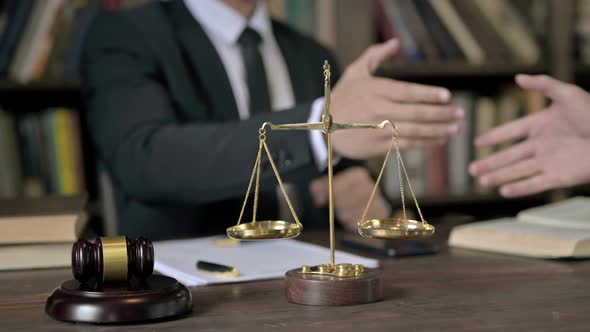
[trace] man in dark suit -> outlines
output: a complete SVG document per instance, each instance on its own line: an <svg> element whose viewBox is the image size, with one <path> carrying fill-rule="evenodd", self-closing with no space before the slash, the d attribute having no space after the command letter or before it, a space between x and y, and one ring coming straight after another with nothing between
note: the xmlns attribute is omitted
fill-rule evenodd
<svg viewBox="0 0 590 332"><path fill-rule="evenodd" d="M104 13L96 19L87 35L82 58L84 96L89 127L100 158L111 175L115 187L120 233L132 236L142 234L156 239L177 236L190 236L213 228L220 229L234 223L258 147L258 129L263 122L284 123L318 121L323 103L323 81L320 68L326 58L333 66L333 83L340 78L334 57L317 43L282 24L270 20L264 2L253 0L177 0L151 3L129 11ZM458 129L456 122L462 117L462 111L447 105L451 95L446 89L416 85L370 76L382 61L393 55L398 47L396 40L370 48L348 69L333 90L332 107L335 121L373 123L389 118L399 124L400 146L424 146L439 143ZM325 166L325 144L318 133L298 131L268 133L268 142L279 170L286 180L298 184L307 191L308 182L320 176ZM359 159L384 154L388 145L389 133L356 132L334 135L334 150L339 156ZM356 217L347 212L348 202L366 201L358 195L374 184L365 169L354 168L340 173L334 180L349 183L359 189L335 194L338 215L352 225ZM274 191L274 174L265 161L261 180L267 192ZM382 218L388 213L383 198L379 195L373 213ZM339 167L345 168L351 163L343 159Z"/></svg>

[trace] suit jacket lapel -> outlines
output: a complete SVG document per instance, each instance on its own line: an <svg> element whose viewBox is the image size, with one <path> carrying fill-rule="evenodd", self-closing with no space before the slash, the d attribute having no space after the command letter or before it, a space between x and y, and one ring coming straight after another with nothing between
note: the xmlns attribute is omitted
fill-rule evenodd
<svg viewBox="0 0 590 332"><path fill-rule="evenodd" d="M189 64L202 85L213 111L211 115L214 119L222 121L239 120L239 116L237 106L233 92L222 62L213 45L200 25L193 17L182 1L178 0L170 3L169 11L174 27L177 31L180 46L184 51ZM286 63L294 92L296 103L307 102L314 98L318 97L318 83L322 79L316 77L321 68L313 70L306 61L306 57L301 52L305 51L290 35L281 24L273 21L273 31ZM229 93L232 98L227 98Z"/></svg>
<svg viewBox="0 0 590 332"><path fill-rule="evenodd" d="M163 68L167 76L175 78L169 81L170 90L175 100L186 110L194 110L199 108L199 102L196 98L191 82L190 76L186 72L186 68L175 40L173 28L168 17L167 18L161 10L155 10L151 11L145 11L145 16L128 15L133 20L135 20L136 26L141 29L144 34L151 37L147 40L153 51L162 59L166 59L165 64ZM166 8L167 3L161 2L162 8ZM150 25L144 25L145 21L151 22Z"/></svg>
<svg viewBox="0 0 590 332"><path fill-rule="evenodd" d="M179 42L185 53L190 65L199 79L203 89L206 91L206 95L213 110L212 116L217 120L227 121L232 120L239 120L239 116L237 107L231 86L222 62L215 48L202 28L199 24L192 16L186 7L183 1L176 1L172 4L170 13L178 33ZM232 97L228 98L229 93Z"/></svg>

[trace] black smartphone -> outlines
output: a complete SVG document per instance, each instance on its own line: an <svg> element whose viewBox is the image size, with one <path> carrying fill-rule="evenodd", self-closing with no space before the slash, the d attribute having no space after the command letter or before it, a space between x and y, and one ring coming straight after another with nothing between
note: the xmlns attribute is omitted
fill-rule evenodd
<svg viewBox="0 0 590 332"><path fill-rule="evenodd" d="M416 240L393 240L371 239L362 238L357 235L347 235L341 241L343 245L350 248L391 257L406 257L431 254L434 254L438 252L438 247L430 241Z"/></svg>

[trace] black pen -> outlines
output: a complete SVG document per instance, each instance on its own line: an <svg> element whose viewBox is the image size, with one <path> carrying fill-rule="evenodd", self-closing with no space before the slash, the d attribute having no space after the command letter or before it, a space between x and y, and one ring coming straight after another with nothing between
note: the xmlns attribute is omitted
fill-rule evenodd
<svg viewBox="0 0 590 332"><path fill-rule="evenodd" d="M196 262L196 266L197 270L207 273L212 274L223 277L239 277L239 271L234 267L229 266L211 262L203 261L200 260Z"/></svg>

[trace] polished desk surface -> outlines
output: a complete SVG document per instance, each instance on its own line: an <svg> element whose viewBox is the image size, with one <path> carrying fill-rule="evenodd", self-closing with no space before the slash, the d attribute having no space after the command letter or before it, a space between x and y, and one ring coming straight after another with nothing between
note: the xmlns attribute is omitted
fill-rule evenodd
<svg viewBox="0 0 590 332"><path fill-rule="evenodd" d="M385 259L381 263L385 273L384 288L385 298L377 303L345 307L319 307L290 304L284 297L283 280L191 288L193 299L193 313L181 319L144 325L103 326L64 323L53 320L44 313L44 302L53 288L72 276L69 270L50 270L0 273L0 331L22 330L27 331L114 331L118 330L175 331L193 330L198 331L370 331L590 331L590 261L546 261L443 248L440 254L413 258ZM312 233L301 236L307 241L320 242L327 240L327 233ZM438 241L444 244L445 232L438 232Z"/></svg>

